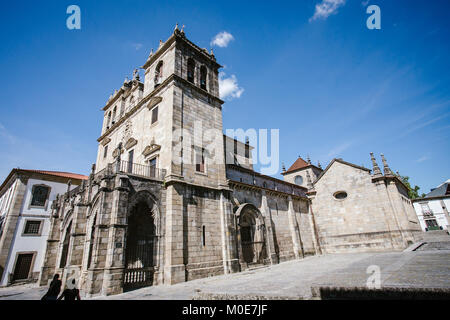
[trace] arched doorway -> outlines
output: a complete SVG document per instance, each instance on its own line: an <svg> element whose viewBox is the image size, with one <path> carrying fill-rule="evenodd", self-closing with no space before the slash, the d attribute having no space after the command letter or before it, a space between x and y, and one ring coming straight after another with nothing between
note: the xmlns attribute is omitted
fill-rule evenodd
<svg viewBox="0 0 450 320"><path fill-rule="evenodd" d="M238 209L238 220L240 235L240 242L242 257L241 255L241 260L247 264L262 264L267 256L266 252L265 237L265 226L261 216L257 209L250 205L246 205Z"/></svg>
<svg viewBox="0 0 450 320"><path fill-rule="evenodd" d="M124 284L124 291L130 290L151 285L153 284L154 267L156 262L157 248L157 236L154 215L155 206L154 202L149 199L144 199L147 201L139 201L131 207L128 218L128 223L126 244L125 259Z"/></svg>

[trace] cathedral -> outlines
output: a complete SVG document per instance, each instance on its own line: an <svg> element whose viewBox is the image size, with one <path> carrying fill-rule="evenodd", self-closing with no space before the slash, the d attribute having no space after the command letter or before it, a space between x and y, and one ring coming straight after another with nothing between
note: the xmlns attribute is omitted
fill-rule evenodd
<svg viewBox="0 0 450 320"><path fill-rule="evenodd" d="M57 197L52 206L52 217L43 266L39 281L41 285L47 285L55 273L60 273L64 282L74 276L87 296L110 295L145 286L177 283L210 276L232 273L316 254L376 250L402 250L418 240L420 228L405 186L392 172L383 156L383 173L372 154L372 170L336 158L324 169L300 158L287 170L283 170L283 180L261 174L253 170L251 155L252 146L223 134L222 109L224 102L219 98L219 65L213 53L199 47L187 39L184 31L176 28L171 36L152 52L143 66L145 74L142 82L137 71L109 99L104 107L104 121L98 143L97 157L89 178L73 189ZM204 140L200 136L205 132L212 132L213 138ZM202 127L200 133L196 125L200 122Z"/></svg>

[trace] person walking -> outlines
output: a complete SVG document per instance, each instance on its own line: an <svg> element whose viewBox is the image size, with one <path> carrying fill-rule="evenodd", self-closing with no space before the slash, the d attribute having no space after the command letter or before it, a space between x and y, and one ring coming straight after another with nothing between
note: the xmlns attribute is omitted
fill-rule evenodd
<svg viewBox="0 0 450 320"><path fill-rule="evenodd" d="M79 289L76 288L76 283L75 279L72 279L70 288L65 289L61 295L57 300L62 300L64 297L64 300L72 300L70 301L77 300L81 300L80 298Z"/></svg>
<svg viewBox="0 0 450 320"><path fill-rule="evenodd" d="M55 274L52 281L51 282L49 288L47 292L42 298L41 300L57 300L57 298L61 289L62 282L59 279L59 274Z"/></svg>

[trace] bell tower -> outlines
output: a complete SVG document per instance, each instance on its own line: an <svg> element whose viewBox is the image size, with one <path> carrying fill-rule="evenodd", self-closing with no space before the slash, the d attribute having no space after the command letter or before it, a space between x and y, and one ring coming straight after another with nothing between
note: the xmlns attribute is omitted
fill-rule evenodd
<svg viewBox="0 0 450 320"><path fill-rule="evenodd" d="M144 95L148 101L156 101L157 105L148 107L150 111L157 106L161 123L151 134L159 147L159 166L167 171L164 182L166 190L165 227L164 282L171 284L193 279L203 273L228 272L235 269L236 260L230 253L232 246L229 238L233 232L227 230L232 223L231 216L230 190L227 184L226 174L222 119L222 101L219 97L219 87L218 74L220 67L213 53L199 47L187 39L183 29L179 30L177 26L171 36L164 42L160 40L157 51L151 53L142 68L145 70ZM201 263L209 263L213 258L221 264L204 268ZM216 250L218 244L222 244L223 250ZM216 232L222 226L222 232Z"/></svg>
<svg viewBox="0 0 450 320"><path fill-rule="evenodd" d="M199 47L187 39L183 29L179 30L177 25L171 37L164 42L160 40L158 49L154 52L152 50L146 62L142 67L145 71L144 96L162 98L158 112L166 118L163 130L155 137L165 140L160 142L161 150L160 167L167 170L168 175L166 180L182 180L186 183L193 183L216 187L226 184L223 144L222 109L223 102L219 97L218 70L222 67L217 62L213 53Z"/></svg>

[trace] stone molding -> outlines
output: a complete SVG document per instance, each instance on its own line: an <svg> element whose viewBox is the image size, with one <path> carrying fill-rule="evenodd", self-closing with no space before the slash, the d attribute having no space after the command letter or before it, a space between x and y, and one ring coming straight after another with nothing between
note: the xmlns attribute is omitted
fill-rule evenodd
<svg viewBox="0 0 450 320"><path fill-rule="evenodd" d="M125 149L128 150L137 144L138 142L137 140L131 137L131 138L128 139L124 146Z"/></svg>

